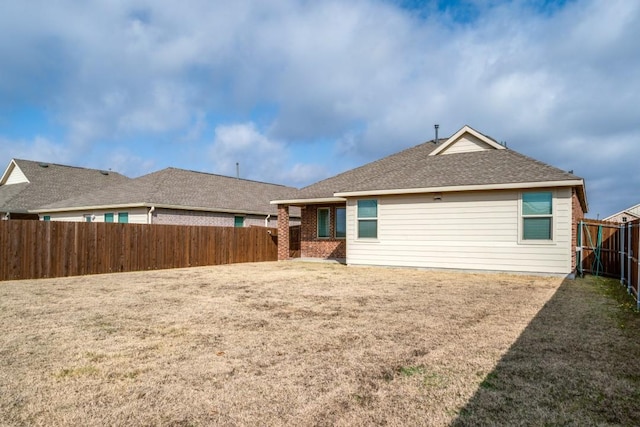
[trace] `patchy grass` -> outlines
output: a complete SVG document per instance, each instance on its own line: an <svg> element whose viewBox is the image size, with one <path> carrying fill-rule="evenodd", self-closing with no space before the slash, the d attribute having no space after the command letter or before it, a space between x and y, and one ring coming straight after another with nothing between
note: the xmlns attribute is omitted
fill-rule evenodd
<svg viewBox="0 0 640 427"><path fill-rule="evenodd" d="M0 283L0 420L7 425L341 425L640 424L637 403L640 398L640 323L615 281L593 278L568 281L546 277L448 273L291 262L253 264Z"/></svg>

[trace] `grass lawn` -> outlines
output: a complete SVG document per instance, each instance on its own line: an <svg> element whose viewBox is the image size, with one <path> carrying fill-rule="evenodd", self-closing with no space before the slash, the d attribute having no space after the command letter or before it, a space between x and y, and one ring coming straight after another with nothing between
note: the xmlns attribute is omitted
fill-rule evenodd
<svg viewBox="0 0 640 427"><path fill-rule="evenodd" d="M508 275L447 273L402 269L365 268L326 264L289 262L238 265L0 283L0 424L5 425L421 425L551 425L640 425L640 320L617 281L595 278L566 281L557 278Z"/></svg>

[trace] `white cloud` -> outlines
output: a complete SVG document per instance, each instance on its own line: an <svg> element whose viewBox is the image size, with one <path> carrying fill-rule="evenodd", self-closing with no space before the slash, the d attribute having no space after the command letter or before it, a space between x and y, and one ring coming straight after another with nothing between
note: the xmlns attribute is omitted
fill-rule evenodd
<svg viewBox="0 0 640 427"><path fill-rule="evenodd" d="M257 130L254 123L240 123L242 124L221 125L216 128L214 140L209 149L209 154L214 166L214 170L218 173L230 176L236 176L236 163L239 163L240 178L252 179L297 186L315 180L326 174L326 169L318 165L297 163L289 167L290 155L286 144L269 138Z"/></svg>
<svg viewBox="0 0 640 427"><path fill-rule="evenodd" d="M4 168L9 162L11 158L38 161L44 161L54 163L60 163L64 164L73 159L73 151L66 146L49 140L45 137L41 136L37 136L30 140L13 140L0 136L0 159L4 160L0 168Z"/></svg>
<svg viewBox="0 0 640 427"><path fill-rule="evenodd" d="M528 1L470 2L475 18L458 23L455 9L439 12L430 4L419 14L398 8L397 3L374 0L309 2L280 0L232 2L193 0L188 7L170 0L78 3L73 1L41 2L4 2L0 7L0 112L20 102L41 107L65 130L70 146L58 144L71 160L91 153L97 144L124 145L136 139L165 141L168 160L155 160L158 165L179 159L169 141L190 147L184 151L198 152L213 139L215 168L234 176L236 160L240 162L242 176L295 184L333 171L333 161L322 165L291 157L291 146L323 140L354 165L432 138L434 122L440 124L442 137L467 124L508 143L510 147L598 182L590 186L592 206L601 211L617 210L640 201L615 186L627 178L620 167L640 155L636 94L640 89L640 2L621 1L575 0L541 14L541 8ZM271 105L273 116L261 122L252 115L259 105ZM148 156L161 155L155 145ZM637 187L640 183L632 176L628 181Z"/></svg>

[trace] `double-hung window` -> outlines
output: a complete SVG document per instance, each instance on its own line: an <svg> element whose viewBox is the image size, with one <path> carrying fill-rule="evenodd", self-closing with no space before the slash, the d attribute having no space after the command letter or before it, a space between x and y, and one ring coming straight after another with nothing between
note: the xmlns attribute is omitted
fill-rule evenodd
<svg viewBox="0 0 640 427"><path fill-rule="evenodd" d="M114 221L114 213L105 213L104 216L104 222L111 223L115 222Z"/></svg>
<svg viewBox="0 0 640 427"><path fill-rule="evenodd" d="M317 213L317 238L327 238L331 237L330 234L330 208L318 208Z"/></svg>
<svg viewBox="0 0 640 427"><path fill-rule="evenodd" d="M377 232L378 226L378 205L377 200L358 200L357 205L358 238L377 238L378 234Z"/></svg>
<svg viewBox="0 0 640 427"><path fill-rule="evenodd" d="M536 240L540 241L545 240L549 241L553 239L553 197L552 192L547 191L543 192L528 192L522 194L522 241Z"/></svg>

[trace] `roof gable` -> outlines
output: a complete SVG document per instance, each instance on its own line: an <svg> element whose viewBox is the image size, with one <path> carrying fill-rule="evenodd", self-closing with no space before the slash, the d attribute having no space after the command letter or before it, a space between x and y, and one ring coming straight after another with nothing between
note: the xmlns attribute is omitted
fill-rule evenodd
<svg viewBox="0 0 640 427"><path fill-rule="evenodd" d="M76 194L95 191L102 188L119 184L131 180L128 178L115 172L64 165L59 164L17 159L13 159L2 177L2 184L13 183L9 185L0 185L0 212L27 212L44 205L68 198Z"/></svg>
<svg viewBox="0 0 640 427"><path fill-rule="evenodd" d="M468 126L465 126L445 141L429 141L318 182L289 194L287 198L273 200L272 203L285 203L303 205L309 200L313 202L324 202L332 198L338 200L350 197L367 195L423 193L449 191L468 191L484 189L492 189L554 187L566 186L579 187L579 197L585 213L587 209L584 181L580 177L520 154L501 145L493 139L476 131ZM482 148L450 155L437 155L463 139L475 142L477 147Z"/></svg>
<svg viewBox="0 0 640 427"><path fill-rule="evenodd" d="M431 156L447 154L465 153L497 149L498 150L506 148L491 138L478 132L469 126L466 125L449 138L441 145L429 154Z"/></svg>
<svg viewBox="0 0 640 427"><path fill-rule="evenodd" d="M24 173L17 164L15 160L12 159L4 173L0 179L0 185L8 185L22 183L29 183L30 181Z"/></svg>

